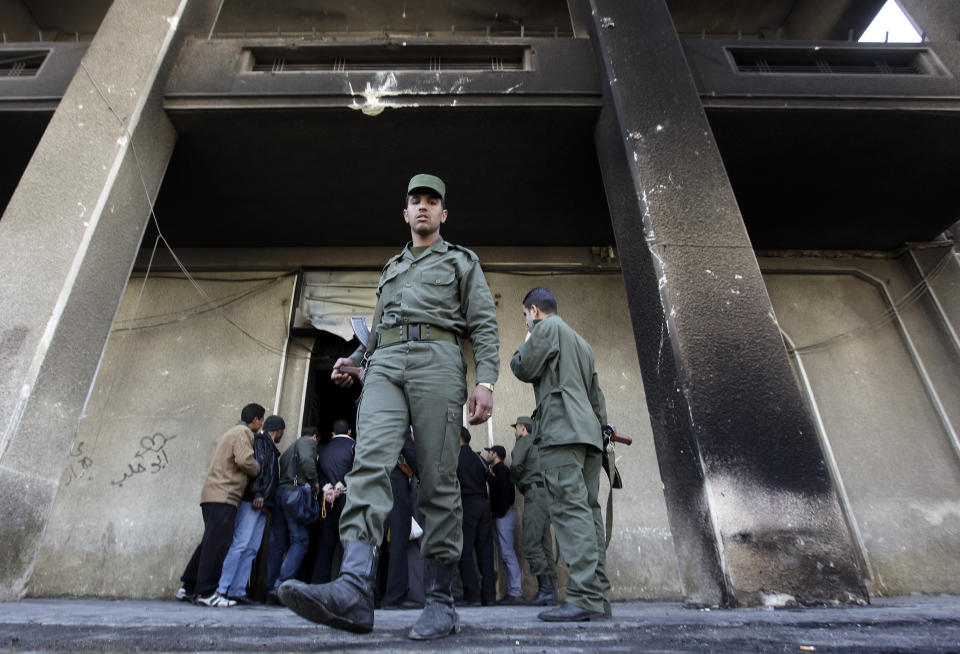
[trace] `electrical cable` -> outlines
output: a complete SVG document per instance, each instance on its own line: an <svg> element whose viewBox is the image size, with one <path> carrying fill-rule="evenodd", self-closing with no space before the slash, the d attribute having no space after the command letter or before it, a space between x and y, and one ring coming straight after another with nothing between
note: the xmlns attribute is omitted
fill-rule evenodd
<svg viewBox="0 0 960 654"><path fill-rule="evenodd" d="M877 330L895 319L897 312L910 306L916 302L926 294L929 288L929 282L933 281L943 270L953 253L949 250L921 279L898 300L894 303L894 307L886 309L874 318L861 325L846 331L813 343L792 348L788 346L788 352L800 354L807 353L828 348L835 344L865 333Z"/></svg>

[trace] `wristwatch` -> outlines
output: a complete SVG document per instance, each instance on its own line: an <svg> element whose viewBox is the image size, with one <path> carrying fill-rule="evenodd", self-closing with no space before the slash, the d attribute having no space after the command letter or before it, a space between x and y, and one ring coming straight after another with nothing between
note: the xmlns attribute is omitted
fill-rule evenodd
<svg viewBox="0 0 960 654"><path fill-rule="evenodd" d="M482 386L486 388L492 393L494 390L494 383L480 382L476 385L478 386Z"/></svg>

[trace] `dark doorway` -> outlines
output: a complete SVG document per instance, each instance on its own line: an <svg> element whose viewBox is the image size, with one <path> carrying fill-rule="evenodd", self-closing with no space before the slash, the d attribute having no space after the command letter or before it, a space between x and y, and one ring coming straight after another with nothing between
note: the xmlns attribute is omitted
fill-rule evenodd
<svg viewBox="0 0 960 654"><path fill-rule="evenodd" d="M329 379L336 359L352 354L360 344L355 337L348 341L332 333L322 330L317 332L317 338L312 351L301 427L314 426L318 429L321 444L328 442L331 436L332 423L336 420L342 418L347 420L355 432L356 403L360 395L361 385L356 383L348 389L341 389Z"/></svg>
<svg viewBox="0 0 960 654"><path fill-rule="evenodd" d="M348 389L341 389L333 383L330 377L333 366L337 359L352 354L360 344L355 337L348 341L330 332L319 330L312 352L303 412L302 428L313 426L318 429L319 436L318 453L322 450L322 446L330 441L332 434L332 425L335 420L342 418L348 421L355 434L356 408L362 385L356 382ZM296 578L306 582L310 582L316 560L321 532L321 524L319 521L310 527L310 542ZM335 559L335 568L339 565Z"/></svg>

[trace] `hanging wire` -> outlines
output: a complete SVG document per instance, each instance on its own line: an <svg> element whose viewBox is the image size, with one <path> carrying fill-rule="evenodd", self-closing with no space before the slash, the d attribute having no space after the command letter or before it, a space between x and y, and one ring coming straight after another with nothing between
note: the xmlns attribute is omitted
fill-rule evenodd
<svg viewBox="0 0 960 654"><path fill-rule="evenodd" d="M912 305L927 293L930 284L942 271L950 257L954 256L952 251L947 251L944 255L919 282L915 285L890 307L885 310L872 319L854 328L819 341L809 344L792 348L788 347L788 352L802 354L828 348L838 343L878 329L894 320L898 312Z"/></svg>
<svg viewBox="0 0 960 654"><path fill-rule="evenodd" d="M143 172L143 168L136 149L133 136L128 127L125 119L121 117L101 90L100 86L86 67L82 59L80 65L99 96L121 125L129 142L140 181L148 204L150 217L158 234L158 242L162 242L180 271L197 292L211 311L218 311L224 320L266 351L281 357L286 354L286 341L282 347L278 347L254 335L224 312L222 307L215 302L186 267L166 238L160 226ZM300 348L309 352L309 348L297 343ZM136 321L137 315L135 311L130 321ZM309 356L297 357L287 357L309 359ZM148 274L144 279L144 286L147 280Z"/></svg>

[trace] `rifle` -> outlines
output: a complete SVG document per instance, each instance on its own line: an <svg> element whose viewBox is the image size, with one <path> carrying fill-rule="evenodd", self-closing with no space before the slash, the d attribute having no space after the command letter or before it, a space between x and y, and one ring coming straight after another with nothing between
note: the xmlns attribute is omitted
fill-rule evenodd
<svg viewBox="0 0 960 654"><path fill-rule="evenodd" d="M610 466L609 455L613 450L613 443L621 443L627 446L632 445L632 438L624 434L619 434L613 424L607 424L602 426L603 440L603 454L602 465L609 477L610 473ZM611 488L622 489L622 480L618 470L614 466L614 473L611 481Z"/></svg>
<svg viewBox="0 0 960 654"><path fill-rule="evenodd" d="M365 368L354 366L340 366L337 370L342 373L352 376L358 380L362 382L362 377L365 371Z"/></svg>

